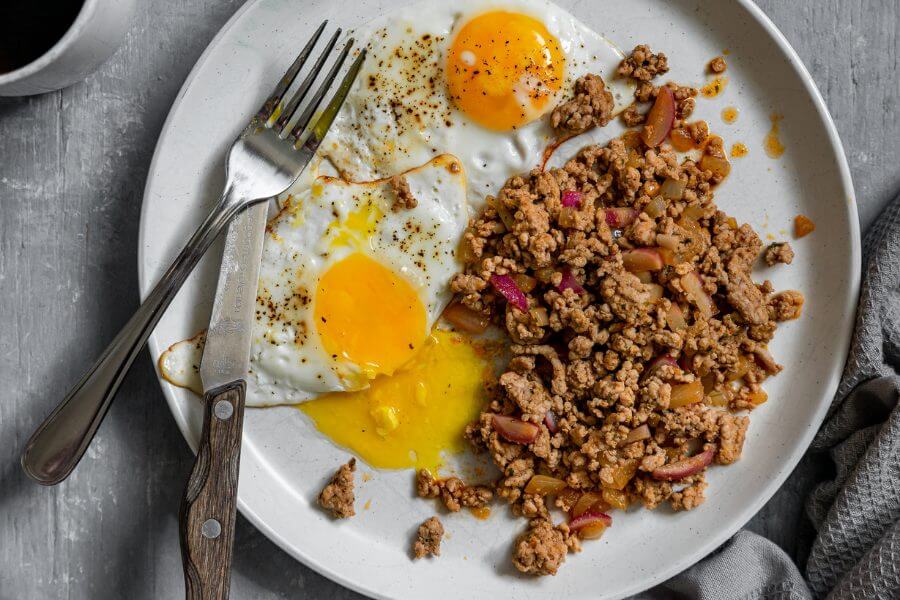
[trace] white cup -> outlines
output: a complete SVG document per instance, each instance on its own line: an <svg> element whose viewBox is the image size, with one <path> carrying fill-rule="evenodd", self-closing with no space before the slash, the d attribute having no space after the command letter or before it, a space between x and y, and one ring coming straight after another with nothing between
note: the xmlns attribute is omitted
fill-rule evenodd
<svg viewBox="0 0 900 600"><path fill-rule="evenodd" d="M84 0L81 10L68 30L48 51L32 62L13 71L0 74L0 96L23 96L40 94L61 89L81 80L91 73L112 55L121 43L129 26L135 4L135 0Z"/></svg>

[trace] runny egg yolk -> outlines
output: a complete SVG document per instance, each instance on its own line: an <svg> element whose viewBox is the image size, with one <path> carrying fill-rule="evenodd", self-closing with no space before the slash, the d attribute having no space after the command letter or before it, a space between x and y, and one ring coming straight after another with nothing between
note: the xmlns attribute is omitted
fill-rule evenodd
<svg viewBox="0 0 900 600"><path fill-rule="evenodd" d="M403 369L392 376L380 376L373 380L369 388L355 392L338 392L326 394L298 406L315 422L316 428L336 443L351 450L373 467L394 469L415 467L436 470L442 463L442 452L457 453L465 449L463 433L466 424L477 418L484 400L483 381L488 364L479 350L465 337L457 333L435 330L423 347Z"/></svg>
<svg viewBox="0 0 900 600"><path fill-rule="evenodd" d="M411 358L426 337L426 311L416 291L408 281L390 269L362 253L355 252L331 266L319 279L314 304L314 318L319 336L324 348L333 359L354 363L369 380L380 374L390 375Z"/></svg>
<svg viewBox="0 0 900 600"><path fill-rule="evenodd" d="M446 75L450 94L459 109L478 124L493 130L506 131L523 125L539 117L550 108L550 101L561 88L564 80L565 60L559 42L540 21L526 15L501 11L494 11L479 15L466 23L453 40L448 56Z"/></svg>

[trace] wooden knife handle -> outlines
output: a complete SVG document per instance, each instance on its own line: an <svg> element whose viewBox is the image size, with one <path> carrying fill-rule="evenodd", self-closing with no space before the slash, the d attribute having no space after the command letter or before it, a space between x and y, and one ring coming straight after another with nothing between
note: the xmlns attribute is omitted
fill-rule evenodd
<svg viewBox="0 0 900 600"><path fill-rule="evenodd" d="M240 456L246 385L244 381L237 381L207 392L204 398L205 413L202 434L195 464L186 487L180 512L180 536L187 600L228 600L230 585L230 575L236 511Z"/></svg>

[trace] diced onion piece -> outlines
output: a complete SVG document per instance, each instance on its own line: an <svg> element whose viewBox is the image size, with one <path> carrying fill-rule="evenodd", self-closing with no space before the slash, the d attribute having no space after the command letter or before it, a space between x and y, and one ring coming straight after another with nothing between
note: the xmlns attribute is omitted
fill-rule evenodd
<svg viewBox="0 0 900 600"><path fill-rule="evenodd" d="M603 533L612 523L612 519L607 513L596 511L591 511L572 519L569 524L570 530L576 532L581 539L598 539Z"/></svg>
<svg viewBox="0 0 900 600"><path fill-rule="evenodd" d="M644 208L644 212L652 218L656 218L664 213L666 209L666 204L665 199L662 195L658 195L651 200Z"/></svg>
<svg viewBox="0 0 900 600"><path fill-rule="evenodd" d="M502 415L492 415L492 428L502 437L508 441L521 444L527 444L533 442L537 437L539 433L539 427L532 423L526 422L516 418Z"/></svg>
<svg viewBox="0 0 900 600"><path fill-rule="evenodd" d="M604 502L612 508L623 510L627 510L629 504L628 495L622 491L605 488L600 492Z"/></svg>
<svg viewBox="0 0 900 600"><path fill-rule="evenodd" d="M660 195L666 198L674 200L681 200L683 197L687 182L686 181L667 178L663 183L660 189Z"/></svg>
<svg viewBox="0 0 900 600"><path fill-rule="evenodd" d="M549 410L545 413L544 422L547 428L550 433L556 433L559 429L556 414L551 410Z"/></svg>
<svg viewBox="0 0 900 600"><path fill-rule="evenodd" d="M561 202L562 206L567 207L577 207L581 205L582 199L582 193L575 191L565 191L562 193Z"/></svg>
<svg viewBox="0 0 900 600"><path fill-rule="evenodd" d="M730 382L738 380L746 375L752 367L752 362L744 355L740 355L734 368L725 373L726 381Z"/></svg>
<svg viewBox="0 0 900 600"><path fill-rule="evenodd" d="M508 275L492 275L490 281L493 286L508 302L524 312L528 311L528 301L525 295L518 287L513 279Z"/></svg>
<svg viewBox="0 0 900 600"><path fill-rule="evenodd" d="M672 386L671 397L669 408L677 408L702 401L704 397L704 391L702 383L699 379L691 382Z"/></svg>
<svg viewBox="0 0 900 600"><path fill-rule="evenodd" d="M673 128L669 136L670 142L675 150L681 152L687 152L695 147L694 141L688 130L683 127L678 128Z"/></svg>
<svg viewBox="0 0 900 600"><path fill-rule="evenodd" d="M815 225L813 221L804 215L796 215L794 223L794 236L799 239L811 233L815 230Z"/></svg>
<svg viewBox="0 0 900 600"><path fill-rule="evenodd" d="M648 271L656 271L662 269L663 265L663 261L657 249L651 248L637 248L639 249L627 250L622 253L623 262L625 269L631 272Z"/></svg>
<svg viewBox="0 0 900 600"><path fill-rule="evenodd" d="M470 333L479 334L484 332L487 328L490 322L486 316L469 308L458 302L453 302L443 312L443 318L457 329Z"/></svg>
<svg viewBox="0 0 900 600"><path fill-rule="evenodd" d="M564 510L571 510L577 502L582 493L572 487L568 487L557 494L557 505L559 506Z"/></svg>
<svg viewBox="0 0 900 600"><path fill-rule="evenodd" d="M517 286L522 292L527 293L531 292L536 287L537 281L534 277L520 273L512 275L512 277Z"/></svg>
<svg viewBox="0 0 900 600"><path fill-rule="evenodd" d="M552 277L556 271L551 267L543 267L535 270L535 276L537 280L543 283L551 283Z"/></svg>
<svg viewBox="0 0 900 600"><path fill-rule="evenodd" d="M575 293L580 294L585 293L586 290L582 287L572 273L570 269L567 268L562 270L562 277L560 283L557 287L558 291L563 291L567 289L572 289Z"/></svg>
<svg viewBox="0 0 900 600"><path fill-rule="evenodd" d="M533 323L538 326L541 327L545 326L549 324L549 316L546 307L536 307L529 310Z"/></svg>
<svg viewBox="0 0 900 600"><path fill-rule="evenodd" d="M648 424L644 424L632 430L628 435L625 440L628 444L647 439L651 436L651 433Z"/></svg>
<svg viewBox="0 0 900 600"><path fill-rule="evenodd" d="M494 207L501 219L507 230L512 231L515 224L515 218L508 208L498 199L493 204Z"/></svg>
<svg viewBox="0 0 900 600"><path fill-rule="evenodd" d="M652 360L648 365L644 372L643 377L645 378L656 374L662 368L667 366L672 367L677 367L678 365L675 359L667 355L661 355Z"/></svg>
<svg viewBox="0 0 900 600"><path fill-rule="evenodd" d="M616 490L623 490L631 479L634 477L640 462L636 459L630 459L611 468L612 481L608 483L604 482L604 486Z"/></svg>
<svg viewBox="0 0 900 600"><path fill-rule="evenodd" d="M676 250L679 244L680 239L676 236L667 234L658 234L656 237L657 243L662 247L672 251Z"/></svg>
<svg viewBox="0 0 900 600"><path fill-rule="evenodd" d="M666 321L669 327L673 331L681 331L687 327L687 322L684 316L684 314L680 305L674 302L672 302L666 314Z"/></svg>
<svg viewBox="0 0 900 600"><path fill-rule="evenodd" d="M638 214L637 210L630 208L607 208L605 211L605 220L608 226L614 228L622 228L634 222Z"/></svg>
<svg viewBox="0 0 900 600"><path fill-rule="evenodd" d="M658 300L662 298L664 294L664 289L661 285L653 283L646 283L645 285L650 295L651 299Z"/></svg>
<svg viewBox="0 0 900 600"><path fill-rule="evenodd" d="M711 448L703 452L694 456L669 464L659 467L652 472L652 475L655 479L669 481L677 481L688 477L701 471L711 463L715 454L715 449Z"/></svg>
<svg viewBox="0 0 900 600"><path fill-rule="evenodd" d="M639 271L633 274L643 283L646 284L652 283L653 279L652 274L648 271Z"/></svg>
<svg viewBox="0 0 900 600"><path fill-rule="evenodd" d="M692 272L685 275L680 278L681 283L686 295L698 308L705 317L710 317L716 312L716 308L712 299L705 290L700 276L696 272Z"/></svg>
<svg viewBox="0 0 900 600"><path fill-rule="evenodd" d="M753 406L758 406L766 402L768 398L767 393L761 389L753 391L748 392L748 399Z"/></svg>
<svg viewBox="0 0 900 600"><path fill-rule="evenodd" d="M721 407L726 407L728 406L733 395L729 389L712 390L707 396L706 403L712 406Z"/></svg>
<svg viewBox="0 0 900 600"><path fill-rule="evenodd" d="M699 168L703 171L709 171L716 175L725 178L730 172L731 166L728 160L724 158L715 156L705 153L701 158L699 162Z"/></svg>
<svg viewBox="0 0 900 600"><path fill-rule="evenodd" d="M541 495L556 494L566 488L566 482L554 477L539 474L533 476L529 481L525 488L524 493Z"/></svg>
<svg viewBox="0 0 900 600"><path fill-rule="evenodd" d="M636 130L629 130L622 134L621 138L626 148L633 149L639 148L642 144L641 133Z"/></svg>
<svg viewBox="0 0 900 600"><path fill-rule="evenodd" d="M690 219L694 221L696 226L696 221L704 217L706 211L699 205L695 204L689 206L684 210L682 214L683 218Z"/></svg>
<svg viewBox="0 0 900 600"><path fill-rule="evenodd" d="M573 228L576 224L576 220L577 208L570 206L563 206L560 210L557 220L560 227L567 228Z"/></svg>
<svg viewBox="0 0 900 600"><path fill-rule="evenodd" d="M583 492L571 510L571 516L573 519L579 517L588 512L593 508L601 512L603 507L601 505L603 501L602 497L599 493L591 491Z"/></svg>
<svg viewBox="0 0 900 600"><path fill-rule="evenodd" d="M675 119L676 105L673 91L668 87L661 87L653 106L649 112L642 133L642 140L648 147L652 148L660 145L667 137Z"/></svg>

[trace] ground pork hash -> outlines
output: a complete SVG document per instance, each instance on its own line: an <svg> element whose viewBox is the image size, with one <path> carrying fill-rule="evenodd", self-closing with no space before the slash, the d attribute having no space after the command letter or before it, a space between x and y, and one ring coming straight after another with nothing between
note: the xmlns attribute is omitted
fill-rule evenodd
<svg viewBox="0 0 900 600"><path fill-rule="evenodd" d="M623 119L647 124L603 146L587 146L561 168L513 177L470 224L459 251L465 267L450 283L456 296L453 322L465 330L465 314L489 319L507 333L512 357L500 376L486 384L490 403L465 433L477 451L487 452L502 474L492 489L418 473L417 490L422 497L441 497L448 509L483 506L495 496L507 500L514 513L529 520L527 529L514 544L513 561L519 571L554 575L569 551L578 551L581 540L599 537L612 521L609 512L638 502L651 509L665 503L675 510L690 510L703 502L709 464L729 465L740 457L749 419L745 414L768 399L760 383L782 369L766 348L780 321L798 318L804 297L794 290L775 293L770 282L754 283L750 271L764 247L749 224L741 225L716 207L712 193L729 169L721 138L710 135L705 123L686 123L697 91L672 84L656 87L649 80L668 69L666 57L640 45L620 67L620 75L638 79L638 99L656 102L646 115L633 108ZM562 135L608 121L604 84L591 79L576 87L579 94L552 119ZM673 115L665 130L688 132L701 156L681 159L658 135L660 103L668 102ZM770 264L791 262L790 246L771 247L764 258ZM552 505L568 513L567 521L555 526L548 510Z"/></svg>

